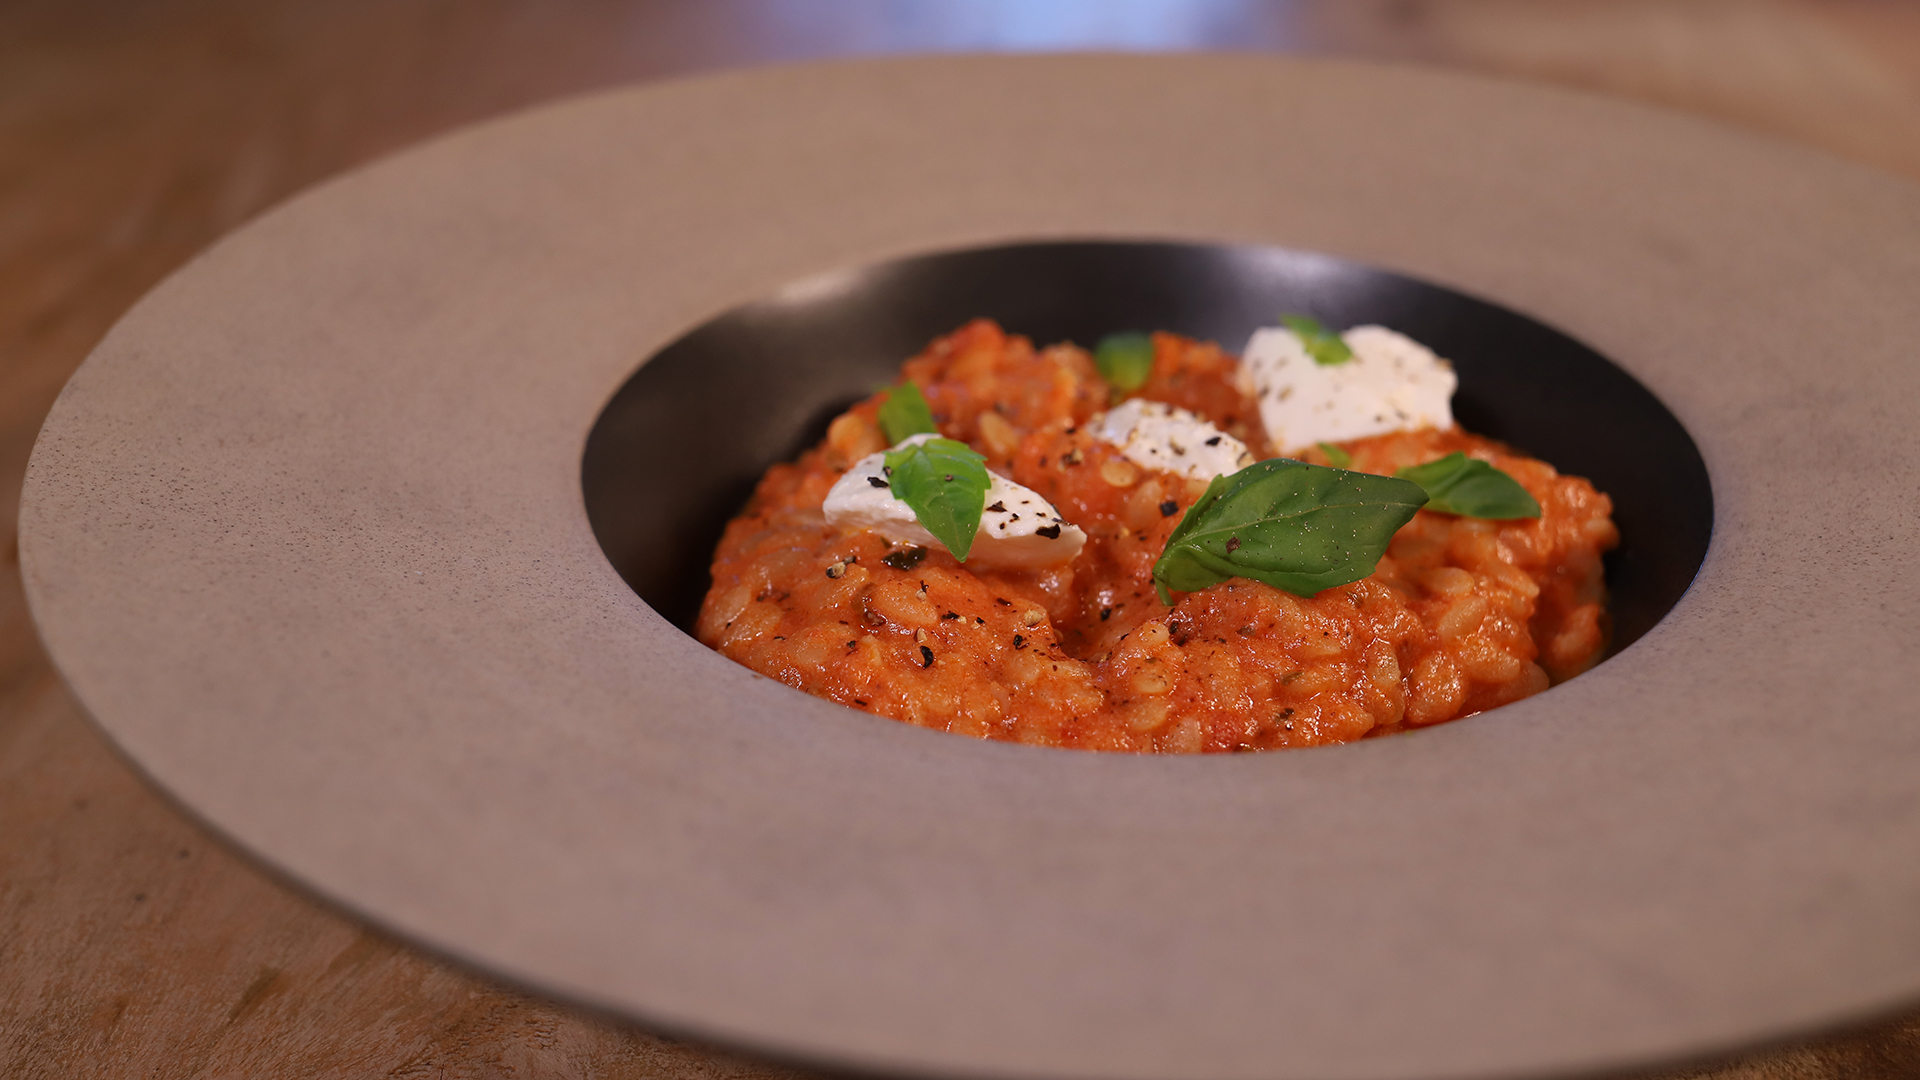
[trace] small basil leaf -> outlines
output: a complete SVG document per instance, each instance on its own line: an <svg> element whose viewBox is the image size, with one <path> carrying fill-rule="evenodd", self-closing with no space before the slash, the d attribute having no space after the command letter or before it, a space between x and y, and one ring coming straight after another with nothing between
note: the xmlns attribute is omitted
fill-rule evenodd
<svg viewBox="0 0 1920 1080"><path fill-rule="evenodd" d="M1515 479L1484 461L1469 458L1462 452L1456 452L1434 462L1398 470L1395 475L1420 485L1429 495L1428 509L1461 516L1495 520L1537 518L1542 514L1539 504Z"/></svg>
<svg viewBox="0 0 1920 1080"><path fill-rule="evenodd" d="M1321 366L1341 364L1351 360L1353 354L1350 349L1338 335L1329 330L1317 320L1307 316L1283 314L1279 320L1299 337L1307 353Z"/></svg>
<svg viewBox="0 0 1920 1080"><path fill-rule="evenodd" d="M1149 335L1135 331L1113 333L1101 339L1094 352L1095 363L1104 379L1117 390L1124 393L1136 390L1145 384L1152 370L1154 355L1152 340Z"/></svg>
<svg viewBox="0 0 1920 1080"><path fill-rule="evenodd" d="M1311 465L1287 459L1270 459L1214 480L1172 533L1152 575L1162 601L1171 605L1170 590L1193 591L1237 577L1250 578L1305 597L1371 575L1395 533L1428 501L1419 485L1402 480Z"/></svg>
<svg viewBox="0 0 1920 1080"><path fill-rule="evenodd" d="M1316 444L1326 455L1333 466L1342 469L1350 468L1352 461L1351 455L1343 449L1333 444L1323 441Z"/></svg>
<svg viewBox="0 0 1920 1080"><path fill-rule="evenodd" d="M938 428L933 418L928 404L917 385L908 381L888 389L886 397L879 408L877 417L889 444L896 444L915 434L938 433Z"/></svg>
<svg viewBox="0 0 1920 1080"><path fill-rule="evenodd" d="M920 524L949 550L957 560L964 562L975 539L990 482L984 456L959 441L935 438L887 452L884 461L890 477L891 494L909 505Z"/></svg>

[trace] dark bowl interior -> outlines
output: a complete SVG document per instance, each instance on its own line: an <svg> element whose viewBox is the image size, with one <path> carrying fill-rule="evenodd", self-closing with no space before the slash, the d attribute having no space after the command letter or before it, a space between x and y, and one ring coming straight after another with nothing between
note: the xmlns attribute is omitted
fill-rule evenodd
<svg viewBox="0 0 1920 1080"><path fill-rule="evenodd" d="M767 465L791 458L822 437L831 417L897 375L898 365L937 336L982 315L1041 344L1070 340L1087 346L1116 329L1169 330L1239 350L1251 332L1285 312L1310 314L1335 329L1372 322L1404 332L1454 362L1460 380L1453 406L1459 423L1591 480L1612 497L1623 543L1606 560L1618 652L1648 631L1684 594L1704 558L1712 527L1711 488L1703 460L1678 420L1635 379L1587 346L1530 318L1449 289L1331 257L1268 247L1178 243L1042 242L939 253L809 279L709 320L653 355L613 397L588 435L581 479L591 527L611 563L638 594L672 623L690 629L708 586L711 551Z"/></svg>

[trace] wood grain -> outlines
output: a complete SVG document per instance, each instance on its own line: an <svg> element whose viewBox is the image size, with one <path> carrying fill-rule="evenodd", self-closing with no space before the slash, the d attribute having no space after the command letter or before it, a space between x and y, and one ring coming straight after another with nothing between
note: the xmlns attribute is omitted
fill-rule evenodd
<svg viewBox="0 0 1920 1080"><path fill-rule="evenodd" d="M82 716L49 667L24 610L12 524L31 440L61 384L114 320L158 280L220 235L301 188L438 131L558 95L639 79L755 62L951 48L1208 47L1359 56L1439 64L1566 85L1687 109L1920 178L1920 5L1891 0L1332 0L1289 3L1077 0L1052 4L757 0L630 4L584 0L376 0L267 4L222 0L72 4L18 0L0 10L0 521L0 907L0 1075L11 1077L782 1077L798 1071L663 1037L521 993L400 944L293 890L238 856L155 793ZM1718 1080L1920 1076L1920 1012L1854 1030L1663 1076Z"/></svg>

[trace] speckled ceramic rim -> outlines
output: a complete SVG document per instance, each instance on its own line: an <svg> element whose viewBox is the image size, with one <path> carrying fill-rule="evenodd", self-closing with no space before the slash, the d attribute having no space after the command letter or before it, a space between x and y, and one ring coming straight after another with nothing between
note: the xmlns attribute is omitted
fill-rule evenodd
<svg viewBox="0 0 1920 1080"><path fill-rule="evenodd" d="M1253 58L929 58L745 72L588 98L467 130L308 193L223 242L137 305L74 377L51 414L29 467L21 523L22 564L35 617L74 693L135 761L204 819L301 882L419 941L533 984L680 1030L851 1067L940 1074L1093 1078L1503 1076L1610 1067L1720 1049L1884 1009L1920 993L1920 731L1909 674L1920 644L1920 560L1911 541L1920 385L1920 191L1894 179L1692 121L1566 94L1409 70ZM709 316L810 274L919 252L1020 239L1095 236L1216 240L1324 251L1485 295L1593 344L1658 394L1696 437L1715 483L1716 537L1696 586L1656 630L1591 675L1470 723L1329 751L1186 762L1053 752L948 739L815 701L705 652L652 613L606 565L586 525L577 479L584 432L638 360Z"/></svg>

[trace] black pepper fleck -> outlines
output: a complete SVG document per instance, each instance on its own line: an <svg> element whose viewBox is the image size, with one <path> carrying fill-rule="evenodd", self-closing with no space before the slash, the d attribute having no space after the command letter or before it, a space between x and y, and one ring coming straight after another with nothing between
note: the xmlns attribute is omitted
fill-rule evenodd
<svg viewBox="0 0 1920 1080"><path fill-rule="evenodd" d="M884 564L896 570L907 571L917 567L927 554L927 548L917 545L913 545L889 553L881 559Z"/></svg>
<svg viewBox="0 0 1920 1080"><path fill-rule="evenodd" d="M1169 499L1164 501L1159 505L1159 509L1163 517L1169 517L1175 514L1179 508L1177 503L1174 499Z"/></svg>
<svg viewBox="0 0 1920 1080"><path fill-rule="evenodd" d="M922 645L920 651L922 658L922 664L923 668L931 667L934 661L934 656L933 652L929 647Z"/></svg>
<svg viewBox="0 0 1920 1080"><path fill-rule="evenodd" d="M1051 539L1059 539L1062 529L1058 523L1037 529L1035 534Z"/></svg>
<svg viewBox="0 0 1920 1080"><path fill-rule="evenodd" d="M875 488L888 488L890 485L888 481L880 477L869 476L867 479L871 486Z"/></svg>

